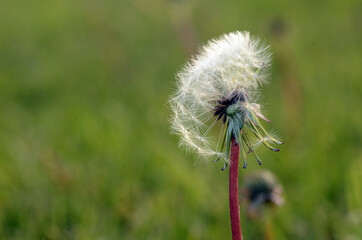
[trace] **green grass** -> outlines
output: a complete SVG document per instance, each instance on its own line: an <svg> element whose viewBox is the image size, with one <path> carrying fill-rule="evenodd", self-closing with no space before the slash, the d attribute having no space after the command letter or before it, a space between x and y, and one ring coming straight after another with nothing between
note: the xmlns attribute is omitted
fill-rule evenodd
<svg viewBox="0 0 362 240"><path fill-rule="evenodd" d="M236 30L247 30L264 38L273 47L274 59L270 85L264 86L262 100L274 130L286 141L279 153L262 152L263 168L271 170L284 187L285 205L273 216L274 239L362 239L362 154L361 147L362 126L361 122L362 82L361 57L362 43L360 6L357 1L227 1L143 1L139 0L117 1L16 1L4 0L0 6L0 239L231 239L228 208L228 173L219 171L223 163L214 163L194 165L195 159L177 147L177 138L169 134L167 99L174 89L174 74L199 45L220 34ZM247 221L243 215L242 228L246 239L257 239L260 234L260 223ZM240 174L261 168L253 161L249 161L249 167ZM272 24L285 27L285 31L279 36Z"/></svg>

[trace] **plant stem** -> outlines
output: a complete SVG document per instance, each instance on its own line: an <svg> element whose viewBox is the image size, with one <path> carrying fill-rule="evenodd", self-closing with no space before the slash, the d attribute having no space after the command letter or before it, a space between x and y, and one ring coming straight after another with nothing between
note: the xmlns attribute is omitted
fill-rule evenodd
<svg viewBox="0 0 362 240"><path fill-rule="evenodd" d="M240 221L240 209L239 204L238 185L238 181L239 159L239 145L235 144L235 140L236 139L232 138L231 150L230 159L230 163L229 186L229 195L230 215L231 221L232 239L235 240L243 240Z"/></svg>
<svg viewBox="0 0 362 240"><path fill-rule="evenodd" d="M271 220L270 216L266 215L268 216L265 216L263 220L264 224L264 239L267 240L272 240L274 239L273 234L273 229Z"/></svg>

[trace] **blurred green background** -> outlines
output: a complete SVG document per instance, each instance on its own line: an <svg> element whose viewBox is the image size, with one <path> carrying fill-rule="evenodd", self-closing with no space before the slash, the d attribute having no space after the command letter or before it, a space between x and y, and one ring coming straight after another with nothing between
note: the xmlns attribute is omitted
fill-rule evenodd
<svg viewBox="0 0 362 240"><path fill-rule="evenodd" d="M254 35L260 36L271 46L274 56L270 84L262 89L262 102L267 111L266 116L274 122L270 125L286 142L279 153L261 151L263 166L259 167L251 158L247 170L240 170L240 185L244 174L261 168L271 170L283 185L285 204L275 214L272 221L274 239L334 239L353 240L362 239L362 126L361 122L362 86L361 54L362 50L362 5L358 0L306 1L240 1L172 0L47 1L3 0L0 4L0 239L231 239L228 204L228 173L220 171L222 163L195 164L195 158L177 147L177 138L169 134L167 98L174 90L174 75L191 55L196 53L199 45L224 33L237 30L248 30ZM262 223L246 220L242 206L242 227L246 239L262 239Z"/></svg>

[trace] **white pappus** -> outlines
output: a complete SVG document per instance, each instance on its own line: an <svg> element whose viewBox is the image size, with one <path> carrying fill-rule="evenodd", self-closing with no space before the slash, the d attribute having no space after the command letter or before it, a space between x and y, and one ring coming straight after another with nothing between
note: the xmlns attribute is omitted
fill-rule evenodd
<svg viewBox="0 0 362 240"><path fill-rule="evenodd" d="M261 165L260 159L253 149L261 143L273 151L280 151L273 145L282 143L266 131L259 120L260 119L270 122L260 111L260 105L256 103L257 90L260 85L266 82L267 71L270 66L271 54L268 47L264 47L258 39L250 36L249 32L240 32L236 31L222 36L214 40L209 41L205 46L200 49L199 54L189 61L177 75L177 90L170 98L169 103L172 111L171 124L172 132L180 136L180 145L191 151L196 152L201 159L222 159L225 163L224 170L229 160L232 138L239 145L242 159L246 168L246 153L252 153ZM210 130L216 126L219 127L220 134L215 134L215 130Z"/></svg>

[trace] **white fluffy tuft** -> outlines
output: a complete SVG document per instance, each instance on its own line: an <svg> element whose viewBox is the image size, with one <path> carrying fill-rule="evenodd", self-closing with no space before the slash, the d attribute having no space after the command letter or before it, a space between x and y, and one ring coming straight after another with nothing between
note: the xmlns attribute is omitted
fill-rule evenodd
<svg viewBox="0 0 362 240"><path fill-rule="evenodd" d="M271 55L269 51L269 47L264 47L258 39L250 36L249 32L240 32L236 31L222 36L217 39L209 41L191 61L187 63L177 75L177 90L170 100L170 104L172 111L171 126L174 133L180 136L180 144L184 146L189 150L194 151L200 156L205 159L214 158L221 158L228 162L228 157L222 152L218 151L209 130L215 125L217 119L213 119L213 112L218 100L223 97L228 96L232 91L243 88L249 92L249 96L253 96L257 89L261 84L266 82L267 72L270 65Z"/></svg>

